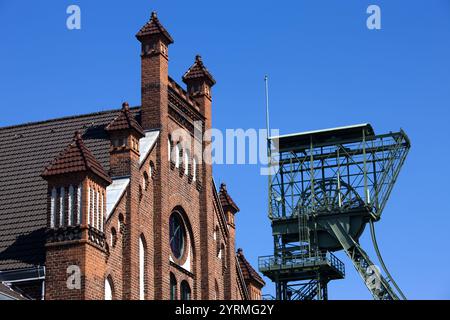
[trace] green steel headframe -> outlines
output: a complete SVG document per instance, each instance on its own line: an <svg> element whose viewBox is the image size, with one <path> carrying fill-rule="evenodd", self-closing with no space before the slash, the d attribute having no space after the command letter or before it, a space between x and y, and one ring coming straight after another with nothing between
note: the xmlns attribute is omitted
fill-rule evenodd
<svg viewBox="0 0 450 320"><path fill-rule="evenodd" d="M272 231L274 239L274 256L259 257L259 269L276 283L277 299L327 299L327 282L345 277L344 264L330 252L344 249L375 299L397 299L404 296L384 266L376 244L373 223L379 220L410 148L410 143L407 136L402 130L377 136L369 123L358 125L301 133L270 138L268 151L270 163L269 188L269 217L272 222ZM367 222L371 224L375 249L387 277L381 274L361 247L358 240ZM395 286L396 290L392 289L391 284Z"/></svg>
<svg viewBox="0 0 450 320"><path fill-rule="evenodd" d="M374 218L379 219L391 192L401 168L406 158L410 145L407 135L402 131L380 135L375 135L369 124L355 126L271 138L271 160L270 165L272 174L269 179L269 219L274 220L298 215L299 210L313 212L325 206L337 203L340 210L346 210L352 207L356 198L361 199L370 211ZM317 190L325 184L329 185L325 191L320 199L316 194ZM328 189L334 186L335 190ZM338 138L342 134L344 138Z"/></svg>

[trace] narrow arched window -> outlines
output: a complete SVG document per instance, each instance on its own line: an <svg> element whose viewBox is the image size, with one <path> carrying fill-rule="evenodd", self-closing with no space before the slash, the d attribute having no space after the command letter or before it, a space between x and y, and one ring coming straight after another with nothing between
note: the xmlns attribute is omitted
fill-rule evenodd
<svg viewBox="0 0 450 320"><path fill-rule="evenodd" d="M144 243L145 243L142 237L142 235L139 240L139 294L140 300L144 300L145 298L145 258L146 260L145 253L145 248Z"/></svg>
<svg viewBox="0 0 450 320"><path fill-rule="evenodd" d="M180 259L183 255L185 250L186 240L186 230L182 219L179 213L175 211L171 215L169 219L169 237L171 250L173 255L175 259Z"/></svg>
<svg viewBox="0 0 450 320"><path fill-rule="evenodd" d="M112 281L110 277L107 277L105 280L105 300L113 300L114 296L113 285Z"/></svg>
<svg viewBox="0 0 450 320"><path fill-rule="evenodd" d="M168 160L171 161L172 159L172 145L171 136L169 136L168 141Z"/></svg>
<svg viewBox="0 0 450 320"><path fill-rule="evenodd" d="M185 175L188 175L189 173L189 153L187 149L185 149L184 156L184 171Z"/></svg>
<svg viewBox="0 0 450 320"><path fill-rule="evenodd" d="M177 300L177 281L175 275L172 273L170 273L170 300Z"/></svg>
<svg viewBox="0 0 450 320"><path fill-rule="evenodd" d="M120 233L124 233L125 229L125 226L124 217L122 213L119 213L118 224L118 229Z"/></svg>
<svg viewBox="0 0 450 320"><path fill-rule="evenodd" d="M219 227L217 225L214 232L214 239L216 242L216 252L218 257L220 258L221 250L221 239L219 231Z"/></svg>
<svg viewBox="0 0 450 320"><path fill-rule="evenodd" d="M197 177L197 161L195 157L193 158L192 169L192 173L193 177L192 180L195 181L196 181Z"/></svg>
<svg viewBox="0 0 450 320"><path fill-rule="evenodd" d="M65 188L63 187L61 187L60 192L60 219L59 223L60 227L62 227L64 226L65 214Z"/></svg>
<svg viewBox="0 0 450 320"><path fill-rule="evenodd" d="M149 170L149 178L153 178L154 174L154 165L153 161L150 161Z"/></svg>
<svg viewBox="0 0 450 320"><path fill-rule="evenodd" d="M144 172L143 177L143 182L142 180L143 187L142 185L143 189L143 190L147 190L148 188L149 182L149 178L147 172Z"/></svg>
<svg viewBox="0 0 450 320"><path fill-rule="evenodd" d="M191 300L191 290L189 285L187 281L186 282L185 280L181 282L181 300Z"/></svg>
<svg viewBox="0 0 450 320"><path fill-rule="evenodd" d="M113 226L111 229L111 247L115 247L117 242L117 233L115 228Z"/></svg>
<svg viewBox="0 0 450 320"><path fill-rule="evenodd" d="M56 208L56 202L57 192L56 188L53 188L51 194L51 199L50 218L50 227L53 228L55 227L55 222L56 212L55 214Z"/></svg>
<svg viewBox="0 0 450 320"><path fill-rule="evenodd" d="M77 224L82 224L81 218L82 216L82 184L80 184L77 189Z"/></svg>
<svg viewBox="0 0 450 320"><path fill-rule="evenodd" d="M226 256L227 256L225 246L223 243L221 246L220 253L221 251L222 267L222 272L226 272L225 271L227 267L227 263Z"/></svg>
<svg viewBox="0 0 450 320"><path fill-rule="evenodd" d="M68 225L70 226L74 224L74 189L72 185L69 186L68 195Z"/></svg>
<svg viewBox="0 0 450 320"><path fill-rule="evenodd" d="M175 147L175 167L178 168L179 168L180 164L180 145L178 142Z"/></svg>

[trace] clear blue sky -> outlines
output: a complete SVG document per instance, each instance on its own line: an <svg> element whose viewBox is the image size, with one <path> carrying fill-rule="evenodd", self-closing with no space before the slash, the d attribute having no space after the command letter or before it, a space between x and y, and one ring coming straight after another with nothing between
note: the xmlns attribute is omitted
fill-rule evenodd
<svg viewBox="0 0 450 320"><path fill-rule="evenodd" d="M412 299L450 298L449 250L450 202L448 161L449 157L450 75L450 0L399 1L366 0L236 1L80 1L24 1L0 0L0 70L1 126L116 108L126 99L132 105L140 105L140 69L139 45L134 35L148 18L152 9L156 11L176 42L170 48L170 75L178 81L193 61L195 54L200 53L217 81L214 91L213 120L215 128L261 128L265 127L263 76L269 73L271 82L271 125L286 133L366 122L370 122L379 134L404 128L412 142L412 149L381 220L377 225L379 243L387 265L407 296ZM272 253L272 241L269 221L266 217L267 197L267 180L259 175L259 166L216 165L214 174L217 181L226 181L230 192L239 206L237 244L256 267L258 256ZM330 284L330 299L369 299L370 295L348 260L340 255L346 263L348 278ZM382 12L382 31L369 31L366 27L366 8L371 4L380 5ZM69 31L66 27L66 7L71 4L80 5L82 12L82 30ZM375 258L367 233L362 239L363 246ZM274 293L270 283L264 291Z"/></svg>

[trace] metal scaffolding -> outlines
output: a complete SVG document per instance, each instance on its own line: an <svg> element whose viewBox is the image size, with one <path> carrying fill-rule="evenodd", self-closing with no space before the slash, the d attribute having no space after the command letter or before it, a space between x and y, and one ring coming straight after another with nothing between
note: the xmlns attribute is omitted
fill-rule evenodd
<svg viewBox="0 0 450 320"><path fill-rule="evenodd" d="M344 264L331 253L340 250L344 250L375 299L396 299L404 297L385 267L380 256L379 258L386 275L383 275L360 246L358 241L367 223L371 223L371 228L373 232L373 223L379 220L410 147L410 143L406 134L402 131L380 135L376 135L370 124L357 125L268 138L270 166L269 187L269 217L271 221L274 241L274 255L259 258L259 270L276 283L276 298L282 300L307 299L327 299L327 285L329 281L345 278ZM375 241L374 243L378 255L379 252Z"/></svg>

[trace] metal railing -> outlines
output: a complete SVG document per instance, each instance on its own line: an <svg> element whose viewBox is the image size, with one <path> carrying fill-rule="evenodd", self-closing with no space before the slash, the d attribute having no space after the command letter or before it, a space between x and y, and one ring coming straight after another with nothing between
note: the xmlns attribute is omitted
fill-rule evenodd
<svg viewBox="0 0 450 320"><path fill-rule="evenodd" d="M259 257L258 262L259 270L263 272L266 271L286 269L303 267L320 266L326 264L334 268L343 275L345 275L345 266L343 262L338 259L335 255L330 252L322 252L311 256L300 255L286 256L288 255L280 256L263 256Z"/></svg>

